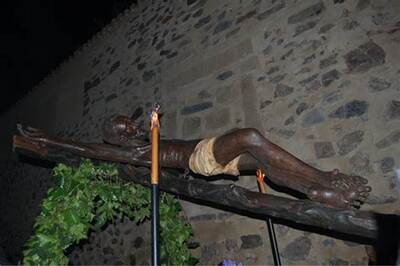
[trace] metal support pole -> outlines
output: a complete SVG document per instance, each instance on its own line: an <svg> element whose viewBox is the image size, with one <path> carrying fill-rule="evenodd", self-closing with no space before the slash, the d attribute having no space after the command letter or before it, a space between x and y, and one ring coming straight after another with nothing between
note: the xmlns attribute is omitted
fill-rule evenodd
<svg viewBox="0 0 400 266"><path fill-rule="evenodd" d="M277 241L275 232L273 224L270 218L267 218L266 222L269 236L272 253L274 262L274 265L279 266L281 266L280 254L279 253ZM264 181L265 175L261 170L257 170L257 180L259 187L260 192L264 194L266 193Z"/></svg>
<svg viewBox="0 0 400 266"><path fill-rule="evenodd" d="M152 209L151 226L152 248L152 265L159 265L159 256L160 252L159 247L160 247L159 242L159 189L157 184L152 184L151 186L152 192L151 190L152 196Z"/></svg>
<svg viewBox="0 0 400 266"><path fill-rule="evenodd" d="M159 131L160 127L158 113L159 105L155 105L152 111L151 118L151 158L152 162L151 167L151 171L152 203L152 220L151 224L152 242L152 265L159 265L159 257L160 259L159 250L159 190L158 186L159 172Z"/></svg>

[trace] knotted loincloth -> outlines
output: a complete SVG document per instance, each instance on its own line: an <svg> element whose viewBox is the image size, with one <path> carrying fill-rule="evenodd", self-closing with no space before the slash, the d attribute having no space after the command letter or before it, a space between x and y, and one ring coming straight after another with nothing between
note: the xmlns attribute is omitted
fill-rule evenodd
<svg viewBox="0 0 400 266"><path fill-rule="evenodd" d="M220 165L216 160L214 156L213 149L214 144L216 137L212 138L207 138L202 140L196 145L195 149L191 155L189 161L189 168L195 173L200 174L205 176L209 176L221 174L227 174L237 176L239 175L238 164L240 155L235 158L226 165L224 166Z"/></svg>

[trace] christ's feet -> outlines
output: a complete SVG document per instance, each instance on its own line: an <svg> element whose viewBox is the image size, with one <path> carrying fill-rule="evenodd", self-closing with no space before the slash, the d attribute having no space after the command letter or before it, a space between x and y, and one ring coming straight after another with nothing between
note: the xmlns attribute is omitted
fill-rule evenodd
<svg viewBox="0 0 400 266"><path fill-rule="evenodd" d="M329 184L329 186L333 188L346 189L356 186L365 186L368 182L368 180L364 178L357 176L352 176L341 173L340 173L338 169L333 169L335 170L325 173L324 177Z"/></svg>
<svg viewBox="0 0 400 266"><path fill-rule="evenodd" d="M332 206L344 208L354 207L358 207L365 202L371 190L371 187L366 185L368 181L364 178L357 176L351 176L338 172L340 171L336 169L330 172L327 172L318 184L313 185L308 196L313 200L328 204Z"/></svg>

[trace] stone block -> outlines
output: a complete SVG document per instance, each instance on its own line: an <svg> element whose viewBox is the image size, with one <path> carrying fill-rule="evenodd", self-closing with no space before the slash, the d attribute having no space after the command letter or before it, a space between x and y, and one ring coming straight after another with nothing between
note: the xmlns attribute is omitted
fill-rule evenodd
<svg viewBox="0 0 400 266"><path fill-rule="evenodd" d="M389 147L394 144L396 144L400 142L400 130L399 130L391 132L389 135L388 135L376 143L375 146L379 149L383 149Z"/></svg>
<svg viewBox="0 0 400 266"><path fill-rule="evenodd" d="M270 75L280 70L279 66L274 66L270 68L267 72L268 75Z"/></svg>
<svg viewBox="0 0 400 266"><path fill-rule="evenodd" d="M324 87L328 86L334 81L339 79L341 75L340 72L335 69L330 71L326 73L324 73L321 77L321 81Z"/></svg>
<svg viewBox="0 0 400 266"><path fill-rule="evenodd" d="M233 72L229 70L230 71L226 71L219 74L218 75L216 78L217 80L221 80L221 81L225 80L229 78L234 74Z"/></svg>
<svg viewBox="0 0 400 266"><path fill-rule="evenodd" d="M225 246L226 250L234 252L237 252L239 249L238 245L237 240L233 239L226 239L225 244Z"/></svg>
<svg viewBox="0 0 400 266"><path fill-rule="evenodd" d="M302 62L303 66L305 64L307 64L315 60L316 58L316 56L314 52L313 54L312 54L309 56L305 57L303 63ZM298 74L300 72L299 70Z"/></svg>
<svg viewBox="0 0 400 266"><path fill-rule="evenodd" d="M109 95L105 98L105 102L107 103L111 101L112 100L117 98L117 94L115 93Z"/></svg>
<svg viewBox="0 0 400 266"><path fill-rule="evenodd" d="M211 102L202 102L204 103L195 104L190 106L186 106L181 109L181 114L183 115L187 115L195 113L211 108L213 105L213 103Z"/></svg>
<svg viewBox="0 0 400 266"><path fill-rule="evenodd" d="M295 119L294 120L294 116L290 116L289 118L285 120L284 125L286 126L291 124L294 123Z"/></svg>
<svg viewBox="0 0 400 266"><path fill-rule="evenodd" d="M310 76L305 79L300 81L299 84L304 87L308 91L313 91L317 90L321 87L321 83L319 79L319 73L317 73Z"/></svg>
<svg viewBox="0 0 400 266"><path fill-rule="evenodd" d="M231 27L233 24L233 22L229 20L224 21L220 22L216 25L216 26L213 33L214 35L224 31Z"/></svg>
<svg viewBox="0 0 400 266"><path fill-rule="evenodd" d="M320 1L302 10L297 13L290 16L289 16L288 20L288 24L292 24L302 22L308 19L318 16L325 10L325 6L323 2L321 1Z"/></svg>
<svg viewBox="0 0 400 266"><path fill-rule="evenodd" d="M339 150L339 155L343 156L349 153L358 147L359 145L363 140L364 135L364 131L358 130L344 135L337 143Z"/></svg>
<svg viewBox="0 0 400 266"><path fill-rule="evenodd" d="M307 237L303 236L297 238L291 242L283 249L282 253L282 257L286 258L287 259L296 261L301 260L305 260L309 254L312 244L311 240Z"/></svg>
<svg viewBox="0 0 400 266"><path fill-rule="evenodd" d="M280 83L276 85L274 93L274 97L284 97L289 95L294 92L294 88Z"/></svg>
<svg viewBox="0 0 400 266"><path fill-rule="evenodd" d="M84 93L88 93L89 90L99 85L101 81L99 77L96 76L95 78L90 81L85 81L84 84Z"/></svg>
<svg viewBox="0 0 400 266"><path fill-rule="evenodd" d="M199 0L187 0L187 5L189 6L197 2Z"/></svg>
<svg viewBox="0 0 400 266"><path fill-rule="evenodd" d="M349 20L349 22L348 20L344 26L343 25L343 30L348 31L356 29L360 24L358 21L354 20Z"/></svg>
<svg viewBox="0 0 400 266"><path fill-rule="evenodd" d="M381 65L385 63L386 52L379 46L375 43L371 41L368 42L361 45L357 48L347 53L344 57L348 68L350 73L360 73L365 72L374 67Z"/></svg>
<svg viewBox="0 0 400 266"><path fill-rule="evenodd" d="M203 90L198 93L198 97L203 100L205 99L209 99L213 96L206 90Z"/></svg>
<svg viewBox="0 0 400 266"><path fill-rule="evenodd" d="M326 239L322 241L323 246L326 247L333 247L335 245L335 241L332 239Z"/></svg>
<svg viewBox="0 0 400 266"><path fill-rule="evenodd" d="M194 12L192 16L193 18L201 16L203 13L203 9L198 9L195 13Z"/></svg>
<svg viewBox="0 0 400 266"><path fill-rule="evenodd" d="M318 142L314 143L314 148L316 156L317 159L328 158L329 158L335 155L335 152L332 143L328 141L323 141L325 142Z"/></svg>
<svg viewBox="0 0 400 266"><path fill-rule="evenodd" d="M308 107L308 104L303 102L304 103L300 103L296 109L296 114L299 115L303 112L308 109L309 105Z"/></svg>
<svg viewBox="0 0 400 266"><path fill-rule="evenodd" d="M367 112L368 108L368 103L365 101L358 100L354 100L350 102L345 104L346 105L341 106L329 115L329 117L334 118L346 119L360 116Z"/></svg>
<svg viewBox="0 0 400 266"><path fill-rule="evenodd" d="M324 34L334 27L336 25L329 23L324 25L320 28L319 33L320 34Z"/></svg>
<svg viewBox="0 0 400 266"><path fill-rule="evenodd" d="M243 235L240 237L242 242L240 249L253 249L259 247L263 245L263 242L261 236L256 234L251 234L253 235Z"/></svg>
<svg viewBox="0 0 400 266"><path fill-rule="evenodd" d="M313 28L317 25L317 22L315 21L309 21L309 22L296 26L294 35L292 36L295 37Z"/></svg>
<svg viewBox="0 0 400 266"><path fill-rule="evenodd" d="M286 1L284 0L280 0L276 5L271 8L264 11L257 16L257 19L260 20L264 20L271 16L273 14L279 11L285 7L286 5Z"/></svg>
<svg viewBox="0 0 400 266"><path fill-rule="evenodd" d="M387 89L390 88L391 84L392 83L384 79L376 77L371 77L369 80L368 84L369 86L369 90L372 92L379 92Z"/></svg>
<svg viewBox="0 0 400 266"><path fill-rule="evenodd" d="M261 101L260 104L259 109L263 109L269 105L272 104L272 101L268 100L263 100L265 101Z"/></svg>
<svg viewBox="0 0 400 266"><path fill-rule="evenodd" d="M279 136L284 138L287 139L291 138L295 133L295 131L294 130L286 129L279 129L275 131L272 131L276 133L279 135Z"/></svg>
<svg viewBox="0 0 400 266"><path fill-rule="evenodd" d="M349 161L352 168L358 172L364 173L369 171L370 169L370 164L369 155L365 153L358 152L353 156L351 157Z"/></svg>
<svg viewBox="0 0 400 266"><path fill-rule="evenodd" d="M365 9L370 6L371 2L371 0L358 0L356 7L358 11L359 9L360 11Z"/></svg>
<svg viewBox="0 0 400 266"><path fill-rule="evenodd" d="M226 34L226 39L228 39L234 36L239 32L241 28L239 27L236 28L230 31Z"/></svg>
<svg viewBox="0 0 400 266"><path fill-rule="evenodd" d="M210 264L211 261L217 257L220 253L221 252L217 244L218 243L213 242L202 246L201 249L201 254L200 263L203 264Z"/></svg>
<svg viewBox="0 0 400 266"><path fill-rule="evenodd" d="M335 92L331 92L323 96L323 100L325 104L326 103L330 104L335 102L339 100L341 96L338 92L339 91L333 91Z"/></svg>
<svg viewBox="0 0 400 266"><path fill-rule="evenodd" d="M392 100L387 105L386 110L384 115L386 120L389 121L396 119L400 119L400 101Z"/></svg>
<svg viewBox="0 0 400 266"><path fill-rule="evenodd" d="M274 224L275 229L278 235L278 237L283 237L287 235L288 235L289 229L289 227L285 225L278 224Z"/></svg>
<svg viewBox="0 0 400 266"><path fill-rule="evenodd" d="M108 74L111 75L114 71L118 69L120 65L120 61L115 61L117 62L113 63L114 64L110 67L109 72Z"/></svg>
<svg viewBox="0 0 400 266"><path fill-rule="evenodd" d="M237 18L236 23L237 24L243 23L244 22L252 17L257 14L257 10L255 9L251 11L250 11L244 15Z"/></svg>
<svg viewBox="0 0 400 266"><path fill-rule="evenodd" d="M200 18L194 26L197 30L198 29L210 22L211 18L211 16L210 15Z"/></svg>
<svg viewBox="0 0 400 266"><path fill-rule="evenodd" d="M382 172L386 174L387 173L393 171L395 166L395 162L394 158L390 157L384 157L380 162L380 168Z"/></svg>
<svg viewBox="0 0 400 266"><path fill-rule="evenodd" d="M285 78L287 74L280 74L282 75L278 75L270 78L269 81L274 84L278 84Z"/></svg>
<svg viewBox="0 0 400 266"><path fill-rule="evenodd" d="M319 68L322 69L326 68L337 63L337 59L336 59L338 54L336 53L334 54L333 54L329 56L328 57L321 60L320 61Z"/></svg>
<svg viewBox="0 0 400 266"><path fill-rule="evenodd" d="M318 109L314 109L312 110L304 116L302 123L302 126L305 127L309 127L319 123L323 122L325 119L322 113Z"/></svg>
<svg viewBox="0 0 400 266"><path fill-rule="evenodd" d="M156 74L153 70L148 70L150 71L144 71L143 75L142 77L144 82L147 82L151 80Z"/></svg>

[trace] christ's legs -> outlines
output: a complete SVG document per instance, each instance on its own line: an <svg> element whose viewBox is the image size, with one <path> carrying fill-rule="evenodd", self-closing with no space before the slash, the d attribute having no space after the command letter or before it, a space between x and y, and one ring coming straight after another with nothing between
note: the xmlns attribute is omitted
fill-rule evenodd
<svg viewBox="0 0 400 266"><path fill-rule="evenodd" d="M313 167L307 164L268 140L264 137L255 129L242 129L231 133L218 137L214 145L214 155L218 163L225 165L240 154L246 153L250 154L265 167L269 176L273 182L297 190L306 194L309 198L324 202L333 205L340 206L357 205L365 200L371 187L365 186L367 180L361 177L344 175L337 170L329 172L324 172Z"/></svg>
<svg viewBox="0 0 400 266"><path fill-rule="evenodd" d="M217 138L214 147L214 154L217 161L223 165L227 163L231 160L232 156L236 157L244 152L248 152L254 156L264 164L287 170L291 172L301 172L303 175L311 177L319 174L322 172L307 164L268 140L264 137L255 129L248 128L246 129L241 129L227 134Z"/></svg>

